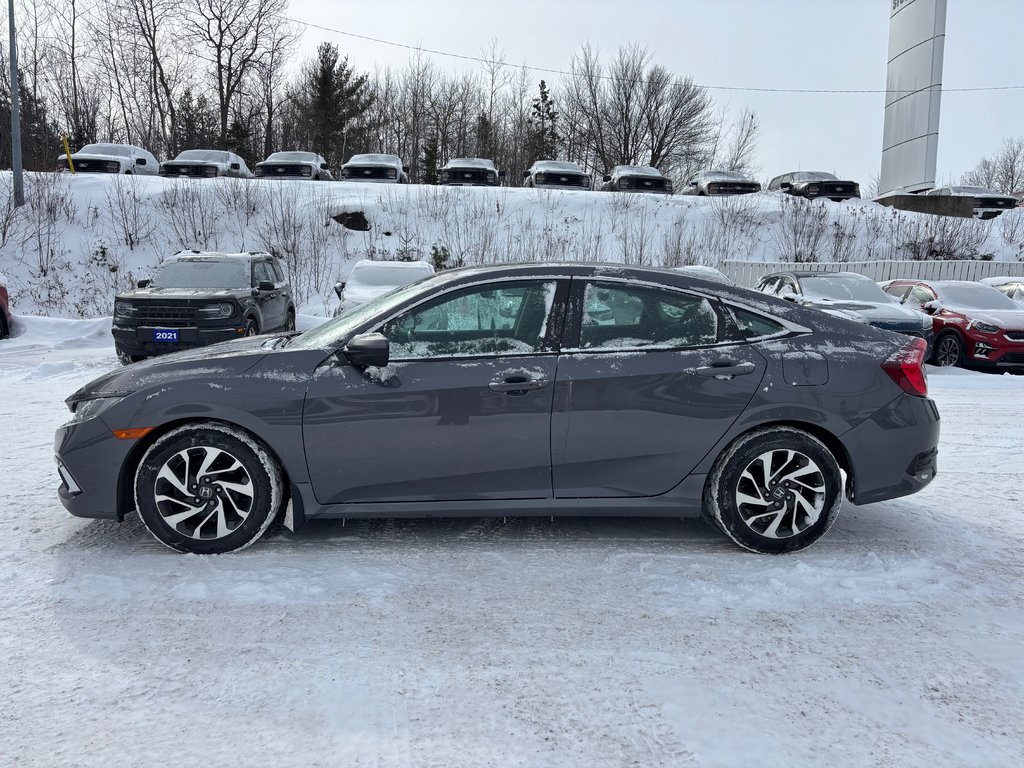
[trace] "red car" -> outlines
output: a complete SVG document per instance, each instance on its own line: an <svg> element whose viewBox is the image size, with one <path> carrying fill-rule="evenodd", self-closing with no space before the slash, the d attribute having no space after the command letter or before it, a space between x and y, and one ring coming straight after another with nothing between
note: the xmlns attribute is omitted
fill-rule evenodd
<svg viewBox="0 0 1024 768"><path fill-rule="evenodd" d="M937 281L893 280L883 289L903 304L916 308L932 317L934 337L932 363L941 366L959 366L992 370L1024 369L1024 309L998 290L978 282L964 281Z"/></svg>
<svg viewBox="0 0 1024 768"><path fill-rule="evenodd" d="M9 295L5 284L2 275L0 275L0 339L6 338L10 333L13 319L10 310L10 304Z"/></svg>

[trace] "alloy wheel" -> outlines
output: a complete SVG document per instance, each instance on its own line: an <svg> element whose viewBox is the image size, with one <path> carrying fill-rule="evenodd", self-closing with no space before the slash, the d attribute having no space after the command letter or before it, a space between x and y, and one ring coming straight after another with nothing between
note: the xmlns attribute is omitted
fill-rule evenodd
<svg viewBox="0 0 1024 768"><path fill-rule="evenodd" d="M795 536L816 523L821 515L825 504L826 483L821 468L808 456L800 452L787 449L776 449L761 454L751 461L740 475L735 494L736 507L744 523L755 533L768 538L783 539Z"/></svg>
<svg viewBox="0 0 1024 768"><path fill-rule="evenodd" d="M254 507L255 491L253 481L241 461L227 451L210 446L193 446L177 452L168 458L157 473L154 489L154 497L157 511L167 526L180 534L195 539L210 540L224 538L242 525Z"/></svg>
<svg viewBox="0 0 1024 768"><path fill-rule="evenodd" d="M938 365L944 367L954 366L959 362L961 354L960 344L955 336L947 336L940 340L935 354Z"/></svg>

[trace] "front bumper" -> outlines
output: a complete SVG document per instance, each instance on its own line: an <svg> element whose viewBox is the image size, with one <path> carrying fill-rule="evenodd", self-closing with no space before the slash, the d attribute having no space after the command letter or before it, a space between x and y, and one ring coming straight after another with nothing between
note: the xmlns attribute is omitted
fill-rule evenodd
<svg viewBox="0 0 1024 768"><path fill-rule="evenodd" d="M122 519L130 500L130 495L124 499L118 498L122 487L121 469L138 440L118 440L100 417L96 416L80 422L67 423L56 429L54 447L59 480L58 497L67 511L78 518Z"/></svg>
<svg viewBox="0 0 1024 768"><path fill-rule="evenodd" d="M154 332L159 329L153 326L124 326L114 324L111 330L117 352L136 357L149 357L199 347L207 346L217 343L241 338L245 331L245 326L217 327L213 328L187 327L172 329L178 331L178 342L155 342Z"/></svg>
<svg viewBox="0 0 1024 768"><path fill-rule="evenodd" d="M938 410L931 399L904 394L895 399L868 419L840 437L849 457L853 476L852 502L859 505L901 497L917 492L930 483L937 473L937 449L939 440L940 422Z"/></svg>

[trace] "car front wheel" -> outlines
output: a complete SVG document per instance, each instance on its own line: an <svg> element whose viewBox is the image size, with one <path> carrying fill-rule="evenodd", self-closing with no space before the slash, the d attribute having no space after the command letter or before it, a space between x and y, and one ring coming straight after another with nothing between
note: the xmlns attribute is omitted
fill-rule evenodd
<svg viewBox="0 0 1024 768"><path fill-rule="evenodd" d="M958 336L953 333L947 333L936 342L933 356L936 364L941 367L948 367L960 365L963 358L963 345Z"/></svg>
<svg viewBox="0 0 1024 768"><path fill-rule="evenodd" d="M218 554L244 549L261 537L282 509L284 492L281 471L277 462L264 447L245 432L220 423L207 422L182 426L159 438L144 454L135 477L135 498L137 508L145 526L158 541L175 551L200 554Z"/></svg>
<svg viewBox="0 0 1024 768"><path fill-rule="evenodd" d="M832 525L842 504L843 480L837 460L823 443L808 433L789 427L774 427L752 432L740 437L718 457L705 487L704 498L705 510L723 532L740 547L762 554L783 554L802 550L820 539Z"/></svg>

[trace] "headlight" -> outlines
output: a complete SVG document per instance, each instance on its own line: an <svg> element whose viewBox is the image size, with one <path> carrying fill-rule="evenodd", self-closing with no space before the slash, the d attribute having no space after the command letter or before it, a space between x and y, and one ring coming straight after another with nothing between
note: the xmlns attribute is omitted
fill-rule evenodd
<svg viewBox="0 0 1024 768"><path fill-rule="evenodd" d="M265 169L262 167L256 167L254 170L254 175L258 177L262 177L265 173Z"/></svg>
<svg viewBox="0 0 1024 768"><path fill-rule="evenodd" d="M592 186L591 185L591 180L589 176L583 176L582 178L583 186L588 187Z"/></svg>
<svg viewBox="0 0 1024 768"><path fill-rule="evenodd" d="M487 177L488 182L494 182L498 179L497 178L496 174L492 172L488 172Z"/></svg>
<svg viewBox="0 0 1024 768"><path fill-rule="evenodd" d="M72 419L68 423L72 424L82 422L88 419L99 415L124 398L122 396L104 397L82 400L69 404L69 408L71 408L73 413Z"/></svg>
<svg viewBox="0 0 1024 768"><path fill-rule="evenodd" d="M542 183L546 181L546 176L542 173L537 173L534 177L535 183Z"/></svg>
<svg viewBox="0 0 1024 768"><path fill-rule="evenodd" d="M815 185L811 185L806 188L806 192L811 194L815 194L819 192L819 186Z"/></svg>
<svg viewBox="0 0 1024 768"><path fill-rule="evenodd" d="M201 317L208 318L226 318L231 317L234 313L234 305L230 303L220 303L199 308L198 313Z"/></svg>
<svg viewBox="0 0 1024 768"><path fill-rule="evenodd" d="M130 303L121 301L115 303L115 315L122 317L130 316L136 312L136 307Z"/></svg>
<svg viewBox="0 0 1024 768"><path fill-rule="evenodd" d="M986 333L997 333L1000 329L999 327L993 324L976 320L970 323L969 328L977 330Z"/></svg>
<svg viewBox="0 0 1024 768"><path fill-rule="evenodd" d="M120 163L116 161L108 161L106 165L107 170L111 172L120 172Z"/></svg>
<svg viewBox="0 0 1024 768"><path fill-rule="evenodd" d="M205 168L205 175L208 177L216 177L218 173L217 167L213 166L209 166Z"/></svg>
<svg viewBox="0 0 1024 768"><path fill-rule="evenodd" d="M389 169L387 174L388 178L398 178L398 173L396 169Z"/></svg>
<svg viewBox="0 0 1024 768"><path fill-rule="evenodd" d="M312 169L308 167L303 167L301 170L301 175L305 177L311 177L312 175Z"/></svg>

